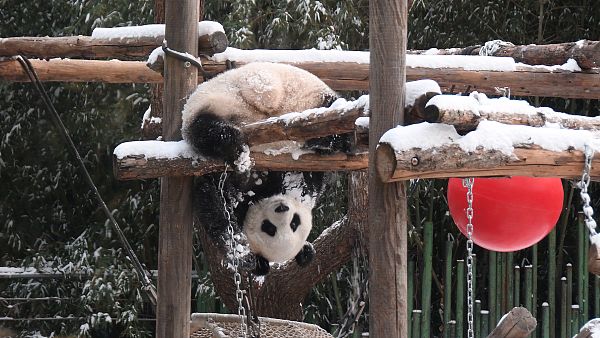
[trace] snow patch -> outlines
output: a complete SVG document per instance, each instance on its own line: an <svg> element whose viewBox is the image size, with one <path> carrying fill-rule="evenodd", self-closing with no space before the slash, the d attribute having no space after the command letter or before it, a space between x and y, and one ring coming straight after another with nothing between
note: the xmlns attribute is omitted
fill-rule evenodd
<svg viewBox="0 0 600 338"><path fill-rule="evenodd" d="M182 158L187 158L202 159L193 149L188 143L182 140L182 141L171 142L157 141L136 141L126 142L119 145L114 149L113 153L119 160L129 155L143 155L146 159L153 158L169 159Z"/></svg>
<svg viewBox="0 0 600 338"><path fill-rule="evenodd" d="M137 38L149 37L154 38L163 37L165 34L165 24L150 24L148 25L105 28L95 28L92 33L92 38L103 39L114 39ZM211 34L218 31L224 32L224 28L220 23L211 21L202 21L198 23L198 34L199 36Z"/></svg>

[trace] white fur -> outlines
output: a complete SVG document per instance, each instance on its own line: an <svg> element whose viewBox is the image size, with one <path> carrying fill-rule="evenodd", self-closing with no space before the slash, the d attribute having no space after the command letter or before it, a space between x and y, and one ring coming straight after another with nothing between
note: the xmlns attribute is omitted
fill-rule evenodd
<svg viewBox="0 0 600 338"><path fill-rule="evenodd" d="M285 195L280 194L267 198L261 200L257 203L250 206L246 216L243 229L248 241L251 251L262 256L271 262L284 262L295 257L300 251L305 243L312 228L312 208L304 203L295 198ZM262 221L267 219L277 227L277 230L274 237L270 236L261 230ZM300 218L300 224L294 233L291 227L290 223L295 212ZM273 210L282 203L286 205L290 208L287 212L277 213Z"/></svg>
<svg viewBox="0 0 600 338"><path fill-rule="evenodd" d="M283 64L258 62L249 64L225 72L210 80L199 85L186 102L182 114L182 131L185 139L190 124L197 115L203 111L209 111L223 118L239 124L254 122L258 120L291 112L302 111L321 106L325 95L336 95L332 90L313 74L299 68Z"/></svg>

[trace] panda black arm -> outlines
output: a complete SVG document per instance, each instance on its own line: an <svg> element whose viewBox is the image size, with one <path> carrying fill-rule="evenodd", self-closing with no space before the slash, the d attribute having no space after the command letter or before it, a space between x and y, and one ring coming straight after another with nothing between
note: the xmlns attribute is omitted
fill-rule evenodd
<svg viewBox="0 0 600 338"><path fill-rule="evenodd" d="M303 267L309 264L313 259L315 255L315 251L313 246L310 242L306 242L303 247L300 251L295 257L295 259L299 266Z"/></svg>
<svg viewBox="0 0 600 338"><path fill-rule="evenodd" d="M269 272L270 268L269 261L262 256L260 255L256 255L256 266L253 272L255 275L260 276L266 275Z"/></svg>
<svg viewBox="0 0 600 338"><path fill-rule="evenodd" d="M243 150L244 145L247 143L246 138L240 129L231 122L223 119L212 113L206 112L200 112L193 120L184 132L187 142L193 146L199 153L217 159L222 159L229 164L233 164L239 157Z"/></svg>

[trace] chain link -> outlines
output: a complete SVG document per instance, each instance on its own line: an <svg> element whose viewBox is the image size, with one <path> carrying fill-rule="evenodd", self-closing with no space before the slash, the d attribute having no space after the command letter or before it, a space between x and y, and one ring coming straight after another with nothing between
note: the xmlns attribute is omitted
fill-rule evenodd
<svg viewBox="0 0 600 338"><path fill-rule="evenodd" d="M232 259L232 263L234 271L234 281L236 288L235 296L238 303L238 314L241 320L241 324L240 328L242 337L246 338L247 336L248 329L246 321L246 310L243 305L243 301L245 296L245 291L241 289L242 277L239 272L240 258L240 252L238 252L237 243L233 226L231 220L231 213L230 208L224 195L224 187L227 176L228 165L226 165L224 172L222 172L219 179L218 188L220 192L223 205L224 214L228 222L227 231L229 237L227 241L228 250L233 255Z"/></svg>
<svg viewBox="0 0 600 338"><path fill-rule="evenodd" d="M590 204L591 199L588 193L588 189L591 179L590 174L593 156L594 156L594 150L589 146L585 144L584 156L585 154L585 160L584 167L581 180L577 185L581 189L580 194L583 203L582 210L585 217L585 223L588 228L591 237L597 235L596 228L596 222L592 217L594 213L592 206Z"/></svg>
<svg viewBox="0 0 600 338"><path fill-rule="evenodd" d="M474 302L473 277L473 242L472 238L473 232L473 226L472 221L474 213L473 204L473 192L474 178L465 178L462 182L463 186L467 188L467 200L468 206L466 210L466 214L468 222L466 226L467 238L467 257L466 261L467 267L467 305L468 309L467 316L468 327L467 334L468 338L474 338Z"/></svg>

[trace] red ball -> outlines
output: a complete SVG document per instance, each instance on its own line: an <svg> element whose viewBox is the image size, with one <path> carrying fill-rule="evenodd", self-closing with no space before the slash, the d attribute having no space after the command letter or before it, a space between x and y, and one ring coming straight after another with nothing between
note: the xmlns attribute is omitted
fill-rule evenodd
<svg viewBox="0 0 600 338"><path fill-rule="evenodd" d="M513 178L475 178L473 186L473 233L472 237L475 244L490 250L504 252L519 250L531 246L545 237L555 225L561 213L563 205L563 190L560 178L511 177ZM462 233L466 236L466 226L467 190L462 184L462 179L451 178L448 185L448 203L451 216Z"/></svg>

